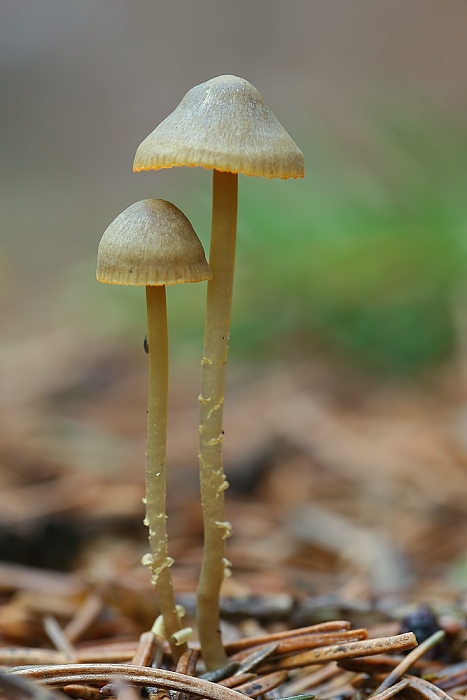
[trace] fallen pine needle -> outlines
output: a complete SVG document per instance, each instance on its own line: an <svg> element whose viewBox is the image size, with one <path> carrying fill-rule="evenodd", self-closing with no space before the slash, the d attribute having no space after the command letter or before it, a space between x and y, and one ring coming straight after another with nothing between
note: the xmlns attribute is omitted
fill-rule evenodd
<svg viewBox="0 0 467 700"><path fill-rule="evenodd" d="M271 633L257 636L240 639L226 644L225 648L226 654L231 655L245 649L266 644L277 641L310 634L321 634L329 632L340 632L351 629L351 622L339 620L337 621L330 621L309 626L275 633Z"/></svg>
<svg viewBox="0 0 467 700"><path fill-rule="evenodd" d="M85 599L76 612L74 616L64 628L64 633L71 644L74 644L80 640L92 626L97 619L104 606L104 603L101 596L96 593L90 593Z"/></svg>
<svg viewBox="0 0 467 700"><path fill-rule="evenodd" d="M44 616L43 621L44 628L50 640L57 650L65 655L69 662L76 662L76 651L56 619L53 615L49 614Z"/></svg>
<svg viewBox="0 0 467 700"><path fill-rule="evenodd" d="M426 680L412 676L407 676L410 682L408 686L403 690L404 695L413 700L451 700L450 696L441 689Z"/></svg>
<svg viewBox="0 0 467 700"><path fill-rule="evenodd" d="M439 630L428 638L417 647L410 652L388 675L385 679L375 691L373 695L375 696L380 694L391 686L417 661L428 651L441 641L445 636L444 630Z"/></svg>
<svg viewBox="0 0 467 700"><path fill-rule="evenodd" d="M0 672L0 691L6 692L6 697L24 697L31 698L34 700L57 700L56 695L47 689L31 682L24 678L13 677L6 673Z"/></svg>
<svg viewBox="0 0 467 700"><path fill-rule="evenodd" d="M261 671L265 673L276 670L297 668L303 666L324 663L328 661L338 661L344 658L373 655L410 649L417 645L415 635L411 632L394 636L347 643L343 643L332 646L319 648L279 659L262 667Z"/></svg>
<svg viewBox="0 0 467 700"><path fill-rule="evenodd" d="M387 700L397 694L408 686L410 681L408 679L404 679L379 693L372 696L373 700Z"/></svg>
<svg viewBox="0 0 467 700"><path fill-rule="evenodd" d="M14 647L0 648L0 665L5 666L41 665L50 664L65 664L70 661L66 654L60 651L44 649Z"/></svg>
<svg viewBox="0 0 467 700"><path fill-rule="evenodd" d="M276 652L279 644L274 642L274 643L265 645L253 650L246 656L242 660L235 674L243 674L251 671L257 668L265 660Z"/></svg>
<svg viewBox="0 0 467 700"><path fill-rule="evenodd" d="M152 631L148 631L141 634L137 647L131 661L131 664L137 666L149 666L154 658L157 646L157 639L155 635Z"/></svg>
<svg viewBox="0 0 467 700"><path fill-rule="evenodd" d="M368 638L368 633L366 629L357 629L353 630L318 634L319 633L295 636L288 638L276 641L276 654L289 654L297 651L308 650L315 648L332 646L346 642L364 640ZM247 652L243 650L230 657L238 661L243 661ZM260 646L257 650L261 650L265 646Z"/></svg>
<svg viewBox="0 0 467 700"><path fill-rule="evenodd" d="M218 682L222 685L229 688L235 688L250 681L257 678L257 674L253 673L244 673L238 675L236 674Z"/></svg>
<svg viewBox="0 0 467 700"><path fill-rule="evenodd" d="M95 687L77 684L71 684L67 685L63 688L64 692L74 698L81 700L101 700L102 696L101 697L100 689Z"/></svg>
<svg viewBox="0 0 467 700"><path fill-rule="evenodd" d="M310 673L306 673L306 675L298 676L288 683L287 689L295 695L302 695L311 688L315 688L329 681L342 673L342 669L338 667L336 662L330 662L325 665L318 668Z"/></svg>
<svg viewBox="0 0 467 700"><path fill-rule="evenodd" d="M14 676L53 686L60 686L78 683L107 685L114 679L122 680L134 685L143 686L153 686L190 693L214 700L244 700L244 695L236 691L199 678L191 677L175 672L159 669L145 668L122 664L62 664L64 665L46 666L13 670L8 673Z"/></svg>
<svg viewBox="0 0 467 700"><path fill-rule="evenodd" d="M268 692L276 688L287 680L288 674L286 671L278 671L262 676L244 684L237 686L237 691L252 698L255 698Z"/></svg>
<svg viewBox="0 0 467 700"><path fill-rule="evenodd" d="M76 653L76 662L81 664L96 663L130 663L138 647L138 643L132 642L108 642L105 644L95 645L77 648ZM64 661L56 663L66 663Z"/></svg>

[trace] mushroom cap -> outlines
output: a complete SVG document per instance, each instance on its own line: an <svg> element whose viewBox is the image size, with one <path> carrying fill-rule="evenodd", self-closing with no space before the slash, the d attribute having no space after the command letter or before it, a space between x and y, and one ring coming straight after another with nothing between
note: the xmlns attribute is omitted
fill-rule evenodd
<svg viewBox="0 0 467 700"><path fill-rule="evenodd" d="M138 286L169 285L187 282L196 282L211 279L212 273L206 260L202 245L187 217L174 205L164 200L149 199L134 203L120 214L107 228L100 241L97 257L97 281L112 284Z"/></svg>
<svg viewBox="0 0 467 700"><path fill-rule="evenodd" d="M266 104L258 90L245 79L229 75L214 78L190 89L178 106L138 147L133 167L135 171L168 168L175 166L201 167L254 176L264 176L270 178L296 178L304 176L304 159L303 154Z"/></svg>

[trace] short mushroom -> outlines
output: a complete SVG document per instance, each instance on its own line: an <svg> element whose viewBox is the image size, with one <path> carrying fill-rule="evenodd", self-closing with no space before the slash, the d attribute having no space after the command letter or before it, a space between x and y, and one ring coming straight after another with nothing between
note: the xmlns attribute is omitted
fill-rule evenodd
<svg viewBox="0 0 467 700"><path fill-rule="evenodd" d="M212 233L210 251L210 264L213 276L208 285L200 403L200 474L205 543L197 600L198 631L204 660L208 668L217 668L225 663L226 658L220 638L218 600L226 565L225 554L225 540L230 533L230 524L226 521L223 494L228 485L224 476L222 450L223 435L222 422L234 271L236 236L238 173L282 179L304 177L304 161L302 153L271 111L256 88L243 78L227 75L214 78L191 89L172 113L140 144L135 157L134 171L184 166L199 166L213 170Z"/></svg>
<svg viewBox="0 0 467 700"><path fill-rule="evenodd" d="M120 285L146 286L149 363L146 470L146 523L149 528L150 553L143 560L151 569L153 582L156 588L165 629L175 660L184 649L177 645L177 633L181 628L174 598L173 587L169 569L174 561L169 557L166 524L166 450L168 383L168 342L165 286L188 282L199 282L212 277L201 243L186 216L176 207L167 201L151 199L135 203L122 212L106 229L99 244L97 260L97 279L101 282Z"/></svg>

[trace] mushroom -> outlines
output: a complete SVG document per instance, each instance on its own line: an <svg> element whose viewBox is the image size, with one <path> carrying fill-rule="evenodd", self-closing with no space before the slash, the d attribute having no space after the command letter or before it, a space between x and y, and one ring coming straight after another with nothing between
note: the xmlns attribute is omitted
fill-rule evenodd
<svg viewBox="0 0 467 700"><path fill-rule="evenodd" d="M214 78L191 89L176 108L138 147L134 163L134 171L166 168L177 166L199 166L213 170L212 233L210 251L210 264L213 276L208 285L200 402L200 475L205 543L197 596L198 631L204 660L209 669L224 665L226 658L220 637L218 603L221 584L229 564L225 558L225 539L229 536L231 528L225 517L224 492L228 485L224 476L222 450L223 437L222 420L228 348L235 253L238 180L238 173L271 178L296 178L304 176L304 159L302 153L264 102L258 90L246 80L235 76L228 75Z"/></svg>
<svg viewBox="0 0 467 700"><path fill-rule="evenodd" d="M204 254L203 247L189 221L179 209L168 201L151 199L135 203L122 212L107 228L100 241L97 258L97 279L101 282L120 285L146 286L148 332L147 339L149 360L146 469L146 512L145 523L149 528L150 553L143 557L143 562L149 566L158 597L166 635L170 642L174 658L178 659L183 649L183 644L177 645L177 635L181 627L178 612L175 605L173 587L169 569L173 562L168 553L168 541L166 527L166 454L168 383L168 342L165 286L187 282L197 282L210 279L212 275Z"/></svg>

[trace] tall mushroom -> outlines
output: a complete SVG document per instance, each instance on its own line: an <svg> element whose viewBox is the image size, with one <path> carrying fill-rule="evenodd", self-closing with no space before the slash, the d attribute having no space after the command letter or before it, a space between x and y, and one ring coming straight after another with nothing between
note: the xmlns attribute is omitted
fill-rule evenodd
<svg viewBox="0 0 467 700"><path fill-rule="evenodd" d="M208 285L200 403L200 475L205 544L197 600L198 629L204 661L209 669L221 666L226 658L222 645L219 627L218 599L226 565L225 554L225 539L230 535L230 524L225 520L224 491L227 487L223 469L222 447L223 439L222 421L234 270L236 230L238 174L286 179L304 177L304 161L302 153L264 102L260 92L245 79L228 75L215 78L190 89L176 109L139 145L134 162L134 171L166 168L177 166L199 166L213 170L212 233L210 251L210 264L213 276Z"/></svg>
<svg viewBox="0 0 467 700"><path fill-rule="evenodd" d="M179 209L167 201L151 199L138 202L130 206L115 219L105 231L99 245L97 260L97 279L103 283L146 287L149 361L147 429L146 475L146 523L149 528L150 553L143 560L151 569L153 582L156 588L166 634L170 642L174 659L178 658L183 648L178 642L177 633L180 629L180 622L175 604L172 581L169 568L174 561L169 557L166 524L166 453L168 384L168 342L165 286L174 284L207 280L212 276L201 244L189 221Z"/></svg>

